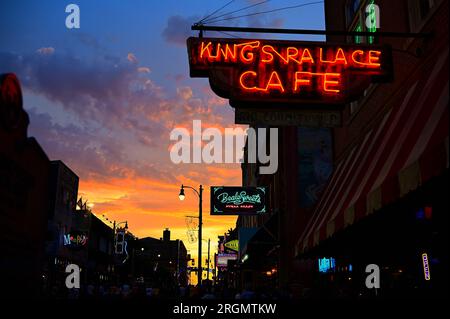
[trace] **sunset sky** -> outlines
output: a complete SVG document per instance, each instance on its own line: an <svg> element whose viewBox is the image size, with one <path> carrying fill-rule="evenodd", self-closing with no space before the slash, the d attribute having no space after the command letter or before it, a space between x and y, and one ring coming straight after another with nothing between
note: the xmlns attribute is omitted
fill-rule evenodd
<svg viewBox="0 0 450 319"><path fill-rule="evenodd" d="M28 1L12 0L2 2L0 10L0 73L15 72L21 82L24 95L24 106L30 117L29 136L35 136L51 160L62 159L80 178L79 195L94 204L93 212L118 221L127 220L131 232L139 237L162 237L163 228L171 228L173 239L179 238L184 241L191 254L197 258L197 244L187 242L185 215L198 215L198 200L193 191L186 190L186 200L182 202L177 198L181 183L192 186L204 185L204 239L212 238L212 252L216 250L217 237L235 225L235 217L209 216L209 185L241 185L240 164L173 164L168 156L172 143L169 139L170 131L176 127L185 127L192 131L192 119L202 120L202 127L234 127L234 115L228 101L215 97L206 79L189 79L187 55L185 41L188 36L197 34L190 31L190 25L230 1L226 0L106 1L78 0ZM324 29L323 3L298 8L219 22L215 25ZM266 1L245 11L232 14L236 16L310 2L296 0ZM65 7L70 3L78 4L81 11L81 28L69 30L65 26ZM263 1L249 0L236 0L216 15L236 10ZM228 37L223 34L211 32L207 36ZM203 252L207 254L205 241Z"/></svg>

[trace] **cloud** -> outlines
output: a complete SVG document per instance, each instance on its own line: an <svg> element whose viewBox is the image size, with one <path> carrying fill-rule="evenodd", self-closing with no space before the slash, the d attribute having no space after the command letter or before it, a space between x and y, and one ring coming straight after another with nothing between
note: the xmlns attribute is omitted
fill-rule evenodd
<svg viewBox="0 0 450 319"><path fill-rule="evenodd" d="M187 38L193 35L193 33L191 30L191 25L200 19L198 16L185 17L178 15L168 17L167 24L162 33L163 38L168 42L178 45L185 46Z"/></svg>
<svg viewBox="0 0 450 319"><path fill-rule="evenodd" d="M182 98L184 100L188 100L192 98L193 94L192 88L190 87L179 87L181 88L177 88L177 92L178 96Z"/></svg>
<svg viewBox="0 0 450 319"><path fill-rule="evenodd" d="M137 70L139 73L149 73L151 72L150 68L146 67L138 67Z"/></svg>
<svg viewBox="0 0 450 319"><path fill-rule="evenodd" d="M119 127L128 128L132 122L139 134L158 135L162 132L156 131L157 126L144 125L145 119L149 113L158 112L157 106L162 99L161 90L153 81L146 76L148 73L139 72L139 68L123 60L111 57L97 57L92 61L79 59L64 53L48 55L36 54L20 55L0 52L0 71L16 72L24 88L36 94L44 96L49 100L61 104L65 111L76 114L84 124L93 123L111 130L115 130Z"/></svg>
<svg viewBox="0 0 450 319"><path fill-rule="evenodd" d="M52 55L55 51L56 50L52 47L43 47L41 48L40 48L36 51L38 54L47 55Z"/></svg>
<svg viewBox="0 0 450 319"><path fill-rule="evenodd" d="M128 53L127 57L128 61L130 61L132 63L137 64L138 62L138 61L136 57L133 53Z"/></svg>

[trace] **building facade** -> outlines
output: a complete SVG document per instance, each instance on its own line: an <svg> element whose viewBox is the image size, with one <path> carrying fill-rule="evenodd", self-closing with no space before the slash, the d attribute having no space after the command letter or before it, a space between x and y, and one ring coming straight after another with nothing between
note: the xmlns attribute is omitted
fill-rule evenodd
<svg viewBox="0 0 450 319"><path fill-rule="evenodd" d="M44 284L50 287L55 285L60 286L64 284L65 276L65 266L73 263L80 264L81 259L74 256L72 249L77 245L70 243L70 236L87 236L87 232L81 233L72 223L73 215L75 209L78 193L79 178L70 168L61 161L50 161L50 168L49 195L49 206L47 226L46 251L46 261L44 266L43 275L45 280Z"/></svg>
<svg viewBox="0 0 450 319"><path fill-rule="evenodd" d="M167 289L175 289L181 286L186 287L188 283L188 269L187 265L190 258L187 253L186 248L182 240L177 239L173 241L170 237L170 230L166 229L163 233L163 237L159 239L149 237L138 239L134 245L132 261L133 265L133 273L136 278L141 277L147 285L153 285Z"/></svg>
<svg viewBox="0 0 450 319"><path fill-rule="evenodd" d="M37 298L39 294L41 285L41 271L44 260L44 254L48 200L48 190L50 161L37 141L33 137L29 137L27 133L29 122L28 116L23 108L20 84L14 74L1 74L0 79L0 199L2 203L0 207L0 240L2 244L2 256L0 260L0 270L3 276L2 291L6 293L8 298L20 297L25 295L31 298Z"/></svg>
<svg viewBox="0 0 450 319"><path fill-rule="evenodd" d="M448 2L431 0L377 1L325 1L326 30L373 32L373 36L327 36L327 43L341 43L391 45L393 60L393 78L387 83L371 84L360 98L346 105L342 113L342 126L330 129L318 128L279 127L279 169L275 175L258 175L257 165L243 164L243 186L271 186L272 212L265 216L239 216L237 229L255 229L255 233L239 251L256 260L249 268L253 276L264 278L265 268L276 267L276 277L272 287L286 290L296 297L361 297L440 296L448 293L448 226L448 202L445 195L448 191ZM365 286L366 267L372 264L378 266L381 272L381 285L379 289L370 289ZM404 35L393 37L376 35L386 31L395 31Z"/></svg>

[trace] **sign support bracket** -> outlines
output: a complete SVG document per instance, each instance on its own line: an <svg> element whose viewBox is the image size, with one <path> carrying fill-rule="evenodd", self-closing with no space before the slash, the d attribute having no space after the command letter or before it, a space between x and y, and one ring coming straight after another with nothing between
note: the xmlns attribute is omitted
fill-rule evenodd
<svg viewBox="0 0 450 319"><path fill-rule="evenodd" d="M266 28L242 27L209 26L201 24L195 24L191 26L191 30L195 30L199 31L199 38L203 37L203 32L206 31L241 32L248 33L266 33L289 34L321 35L340 36L370 36L383 37L406 38L426 38L431 37L434 33L423 33L401 32L361 32L357 31L335 30L322 30L300 29L288 29Z"/></svg>

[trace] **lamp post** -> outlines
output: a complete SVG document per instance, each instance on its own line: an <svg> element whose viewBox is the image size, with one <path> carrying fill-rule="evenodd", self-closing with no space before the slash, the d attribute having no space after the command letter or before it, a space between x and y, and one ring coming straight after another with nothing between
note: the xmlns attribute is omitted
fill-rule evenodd
<svg viewBox="0 0 450 319"><path fill-rule="evenodd" d="M184 185L181 185L179 196L180 201L185 199L184 187L185 188L189 188L191 189L198 195L199 199L199 220L198 241L198 263L197 267L198 273L197 272L198 280L198 286L201 287L202 281L202 198L203 188L201 184L199 187L199 191L192 187Z"/></svg>

